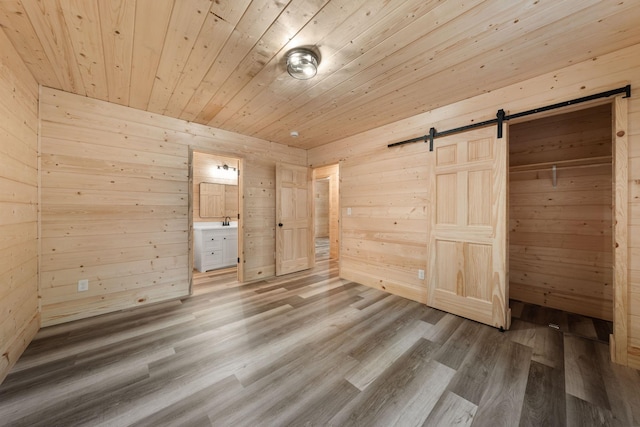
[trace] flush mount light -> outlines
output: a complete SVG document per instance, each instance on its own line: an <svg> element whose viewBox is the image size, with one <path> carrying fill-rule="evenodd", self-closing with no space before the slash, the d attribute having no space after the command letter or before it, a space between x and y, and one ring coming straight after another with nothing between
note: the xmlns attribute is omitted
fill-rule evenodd
<svg viewBox="0 0 640 427"><path fill-rule="evenodd" d="M310 50L302 48L296 48L288 52L286 56L287 58L287 72L293 77L300 80L310 79L316 75L319 62L317 55Z"/></svg>

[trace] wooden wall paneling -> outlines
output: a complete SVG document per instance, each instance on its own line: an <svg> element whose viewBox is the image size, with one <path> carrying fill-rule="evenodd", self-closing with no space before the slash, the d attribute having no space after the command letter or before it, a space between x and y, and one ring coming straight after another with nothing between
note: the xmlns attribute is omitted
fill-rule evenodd
<svg viewBox="0 0 640 427"><path fill-rule="evenodd" d="M0 21L5 34L12 34L12 43L17 50L23 52L27 51L31 53L36 60L31 62L28 67L33 75L40 84L50 87L60 87L68 91L72 90L66 81L60 81L57 76L55 70L45 51L44 47L35 30L20 0L3 1L3 7L0 11Z"/></svg>
<svg viewBox="0 0 640 427"><path fill-rule="evenodd" d="M225 106L208 123L213 126L228 125L230 129L247 126L246 113L252 114L257 109L263 110L265 106L263 102L266 97L283 101L294 99L301 90L301 85L295 80L278 78L286 71L277 64L285 63L286 52L295 47L308 45L311 39L314 46L323 46L323 56L337 51L346 40L352 40L359 35L362 22L375 20L379 16L387 16L397 5L378 1L323 1L305 1L288 5L262 37L266 48L255 46L239 65L237 69L255 68L255 59L266 61L268 65L251 73L246 73L243 79L232 79L230 90L219 92L211 103ZM314 25L310 26L303 24L307 17L312 17ZM263 127L269 122L263 121L259 124L252 121L253 126ZM357 12L365 4L368 12L358 14ZM245 133L252 133L252 129L245 129ZM287 38L286 34L296 34ZM205 121L210 116L204 116Z"/></svg>
<svg viewBox="0 0 640 427"><path fill-rule="evenodd" d="M417 111L428 111L433 108L438 108L439 104L429 105L422 94L429 91L431 99L437 99L445 93L453 100L449 82L451 78L451 68L455 66L456 72L466 76L480 73L484 76L482 85L466 80L455 86L457 94L454 99L466 99L472 96L478 96L482 91L498 89L516 81L505 81L503 64L511 58L510 50L524 48L531 52L548 43L556 43L562 36L559 32L555 34L549 32L543 15L538 15L527 32L527 40L523 41L517 37L509 38L505 45L503 37L508 35L510 30L519 31L518 26L512 27L508 21L502 24L505 29L498 32L493 30L494 15L499 15L501 11L494 11L484 27L490 29L491 44L494 48L488 48L489 40L482 41L487 48L480 56L468 55L468 47L444 48L437 52L438 58L437 67L446 62L448 57L462 55L468 59L461 61L457 60L451 61L449 66L439 70L434 74L433 63L428 59L433 56L420 57L421 61L416 69L426 68L418 76L425 85L411 85L416 89L398 102L394 92L407 85L406 79L381 78L368 82L367 87L376 87L359 96L352 96L338 108L332 108L328 111L323 109L316 109L313 118L297 129L310 140L317 138L333 140L341 135L353 133L363 129L350 115L356 114L360 117L371 117L376 106L380 103L388 106L384 113L376 115L376 122L370 121L369 126L381 126L400 118L403 111L410 109ZM572 6L581 9L562 19L564 28L572 27L572 38L579 37L586 44L592 35L593 14L600 12L611 25L616 25L614 21L623 21L625 17L622 8L614 11L607 8L602 8L604 4L592 4L585 8L586 3ZM533 69L538 61L535 55L529 55L518 67L517 81L534 78L541 70L535 74L525 71ZM572 53L571 47L567 46L557 59L555 67L571 65L562 60ZM477 17L472 14L467 15L474 23L457 22L457 26L463 28L478 25ZM317 119L321 117L324 122L328 117L335 126L332 130L321 129L322 125ZM485 60L489 54L497 56L495 61ZM624 48L628 44L620 43L611 49ZM401 67L411 67L412 64L402 64ZM500 79L492 80L496 75L501 75ZM429 79L424 79L424 73L429 75ZM260 133L261 137L270 137ZM388 71L387 76L394 74ZM545 70L553 70L552 66ZM589 58L597 55L592 53Z"/></svg>
<svg viewBox="0 0 640 427"><path fill-rule="evenodd" d="M95 285L90 287L89 291L83 294L84 299L99 297L110 299L112 294L121 294L127 291L138 290L153 286L162 286L163 284L184 281L187 273L183 267L186 262L187 255L162 259L153 265L154 271L148 271L144 268L132 269L127 277L109 277L114 274L112 269L106 270L106 273L91 277L90 282ZM76 291L77 284L72 281L68 281L62 286L42 286L41 291L41 297L47 300L49 304L64 304L68 299L68 294ZM77 277L77 270L72 273ZM160 270L158 264L164 265Z"/></svg>
<svg viewBox="0 0 640 427"><path fill-rule="evenodd" d="M519 134L515 137L519 139L521 135L528 135L527 140L519 143L510 154L509 161L511 166L543 163L552 160L556 162L586 158L593 158L607 156L611 156L611 136L609 132L610 114L610 103L585 110L583 109L569 113L555 115L526 122L518 123L515 129Z"/></svg>
<svg viewBox="0 0 640 427"><path fill-rule="evenodd" d="M53 66L53 71L64 89L79 94L86 94L87 92L74 51L67 26L62 11L58 9L57 4L52 2L21 2L28 17L31 22L36 33L43 46L45 54Z"/></svg>
<svg viewBox="0 0 640 427"><path fill-rule="evenodd" d="M376 143L380 149L389 143L425 134L430 126L434 126L438 129L448 129L495 117L496 109L505 108L513 113L560 101L572 99L587 93L595 93L625 85L630 82L629 70L637 67L639 60L633 57L634 48L630 47L597 58L598 65L586 61L527 80L528 86L513 84L493 91L494 95L480 95L430 110L406 120L400 120L385 126L350 137L340 139L326 146L310 149L315 164L327 164L337 161L342 157L371 150ZM544 88L544 93L535 93L531 87ZM363 144L363 138L367 140L368 144ZM501 97L495 96L498 92Z"/></svg>
<svg viewBox="0 0 640 427"><path fill-rule="evenodd" d="M117 179L104 175L90 174L89 171L79 171L79 173L65 172L51 172L47 173L48 180L44 184L47 188L58 189L69 188L70 185L76 185L78 189L87 190L105 189L106 188L110 191L122 191L129 190L135 192L158 192L181 193L186 194L187 190L185 183L179 181L168 179L153 179L138 177L129 177Z"/></svg>
<svg viewBox="0 0 640 427"><path fill-rule="evenodd" d="M105 67L108 91L108 101L123 105L129 105L129 100L132 62L136 0L117 0L119 1L98 2L101 24L102 40L104 48L104 54L106 58L113 58L118 65L113 67L108 61Z"/></svg>
<svg viewBox="0 0 640 427"><path fill-rule="evenodd" d="M46 91L42 94L51 102L39 104L39 109L44 117L54 116L57 123L77 127L80 122L86 128L103 130L114 133L114 138L119 139L135 136L154 139L159 142L158 148L162 149L171 144L183 146L187 143L197 150L225 154L229 157L240 153L254 161L260 162L262 158L268 163L276 159L296 164L306 157L305 151L277 143L181 120L173 120L161 115L125 108L114 109L111 104L59 91ZM188 149L183 148L181 156L187 156L183 153ZM61 108L66 113L60 114ZM50 122L46 117L43 121Z"/></svg>
<svg viewBox="0 0 640 427"><path fill-rule="evenodd" d="M104 102L43 88L41 99L42 157L42 248L43 323L48 325L187 295L189 291L189 199L188 162L189 150L221 153L221 159L245 158L247 171L244 257L245 280L255 280L275 274L273 222L275 218L275 160L286 159L296 164L306 165L306 153L302 150ZM89 292L77 292L77 280L89 278ZM265 218L272 218L268 227L264 227Z"/></svg>
<svg viewBox="0 0 640 427"><path fill-rule="evenodd" d="M273 81L274 77L283 73L282 60L287 45L294 46L300 46L300 42L292 44L292 35L296 35L305 27L305 23L327 4L329 0L312 1L308 0L303 0L298 2L280 3L264 3L257 6L263 9L263 16L273 16L273 21L268 27L264 26L264 22L255 23L256 31L265 30L260 36L260 43L251 46L251 50L244 55L241 60L220 88L203 109L198 116L201 123L207 123L212 126L219 126L239 108L252 104L257 101L253 95L254 82L259 81L258 85L263 88ZM317 38L310 38L306 40L314 40L314 45ZM265 75L269 76L264 80ZM312 27L317 28L317 24Z"/></svg>
<svg viewBox="0 0 640 427"><path fill-rule="evenodd" d="M174 2L173 8L162 51L148 105L146 110L157 113L163 113L176 86L205 20L209 14L209 10L212 4L211 0L195 0L187 2Z"/></svg>
<svg viewBox="0 0 640 427"><path fill-rule="evenodd" d="M0 134L0 383L35 335L40 326L40 318L38 310L38 121L37 113L38 85L4 33L0 31Z"/></svg>
<svg viewBox="0 0 640 427"><path fill-rule="evenodd" d="M85 121L92 121L92 127L88 128L68 126L75 123L74 113L69 108L71 118L57 122L49 122L42 136L46 138L55 138L63 134L65 140L80 142L90 141L104 145L108 144L120 148L131 148L132 144L139 151L180 156L184 151L184 146L174 141L170 141L166 131L145 132L143 125L129 124L131 128L127 134L121 133L115 134L99 115L94 117L89 114L85 113ZM90 165L89 169L95 169L95 165ZM158 144L158 140L162 140L162 144ZM120 159L124 162L129 159Z"/></svg>
<svg viewBox="0 0 640 427"><path fill-rule="evenodd" d="M342 61L349 61L347 67L354 74L338 72L328 74L327 78L319 82L319 88L325 89L332 99L345 96L343 89L344 83L353 83L356 87L354 93L362 94L371 89L378 79L393 75L396 67L415 66L412 62L425 63L420 54L425 55L439 47L446 51L442 43L458 31L462 31L464 25L456 27L452 23L454 16L451 12L455 9L465 15L481 2L474 0L468 3L454 2L446 2L435 5L429 2L423 2L420 7L409 12L417 19L409 21L402 16L390 11L385 14L370 16L366 14L362 18L364 31L352 26L351 22L345 21L337 28L332 29L326 39L327 44L336 46L345 57ZM275 135L291 127L290 121L302 117L313 118L313 111L325 113L331 110L325 99L321 100L314 96L315 91L311 91L289 103L284 109L289 113L286 120L275 120L260 133L267 135ZM440 28L447 29L427 44L419 42L420 37L430 32L430 22L439 21ZM361 56L350 48L344 49L340 42L355 39L367 46L376 47L365 51ZM397 28L398 32L387 38L387 28ZM309 127L302 136L314 132L313 127ZM403 40L402 44L405 48L398 52L399 40ZM386 57L385 63L381 66L379 60Z"/></svg>
<svg viewBox="0 0 640 427"><path fill-rule="evenodd" d="M316 95L325 91L333 98L344 95L344 84L353 83L359 87L374 70L372 65L383 58L389 59L389 53L397 50L398 39L407 44L430 32L428 23L438 19L440 26L446 18L446 10L459 10L463 7L457 2L447 2L438 4L431 2L422 2L418 4L385 2L365 2L361 1L343 2L330 1L314 17L314 25L303 28L289 44L293 47L306 44L305 40L319 40L317 46L323 46L322 70L314 79L315 84L301 91L299 85L277 79L268 82L272 85L277 84L279 88L260 92L254 86L252 96L254 102L227 119L229 126L242 126L246 132L258 132L269 135L281 134L291 129L292 123L281 118L306 115L324 105ZM265 120L250 122L243 113L249 108L252 114L260 114ZM288 101L275 108L272 101L265 105L264 101L273 95ZM362 46L362 50L352 50L354 41ZM464 5L470 8L479 1L475 0ZM267 73L261 73L261 82L265 84L265 79ZM281 61L282 57L278 55L271 62ZM383 65L378 63L378 68L387 68L387 62ZM412 16L411 20L405 19L408 14ZM250 85L257 86L257 80ZM398 33L389 36L394 30ZM336 15L342 18L336 21Z"/></svg>
<svg viewBox="0 0 640 427"><path fill-rule="evenodd" d="M483 90L489 90L489 82L498 71L498 63L489 63L475 55L469 55L469 45L481 42L485 53L502 52L501 56L506 57L505 43L528 43L533 48L545 43L550 36L545 24L555 20L553 9L556 5L548 5L543 8L531 7L526 22L524 16L514 21L512 11L499 5L485 3L482 8L464 5L463 12L453 18L444 13L442 26L445 30L436 34L427 44L422 40L404 45L402 51L406 57L397 52L385 61L384 67L377 66L371 67L375 74L360 73L360 77L366 77L366 84L361 84L340 104L340 108L331 107L328 102L321 106L315 105L312 110L308 110L309 104L297 110L295 114L308 114L310 118L298 130L309 139L320 137L318 117L331 117L339 126L340 132L321 130L323 137L338 138L344 128L354 133L360 127L352 120L346 119L349 111L357 110L366 117L370 117L378 102L386 103L389 107L384 114L375 115L376 119L369 122L370 126L380 126L393 121L402 114L399 110L409 107L419 111L425 111L438 105L431 105L420 95L423 91L413 92L399 102L391 102L395 92L408 84L407 78L397 79L393 77L404 68L424 70L411 77L418 81L437 80L439 84L429 86L430 93L447 91L450 95L452 89L445 83L449 80L452 67L463 67L467 73L482 73L485 77ZM463 99L481 93L478 86L462 82L454 88L457 93L456 99ZM581 25L591 20L591 12L581 13L591 5L585 3L575 6L574 15L582 18ZM528 39L524 42L516 36L528 22ZM463 35L466 29L471 27L484 29L470 38ZM504 78L491 83L496 88L505 84ZM525 78L534 76L521 70L520 75ZM335 97L341 99L347 95L343 93ZM494 31L495 25L501 28L500 32ZM573 20L572 28L579 23ZM425 74L431 78L424 79ZM450 44L455 39L455 45ZM389 49L394 49L391 43Z"/></svg>
<svg viewBox="0 0 640 427"><path fill-rule="evenodd" d="M106 64L102 39L101 23L97 2L89 1L65 0L59 0L61 6L58 10L63 15L70 41L74 51L73 61L77 63L87 96L102 100L108 100L109 98L106 70Z"/></svg>
<svg viewBox="0 0 640 427"><path fill-rule="evenodd" d="M130 107L146 110L149 102L162 52L166 33L170 20L174 2L159 2L155 0L136 0L135 26L136 30L134 34L131 75L131 87L137 88L130 93Z"/></svg>
<svg viewBox="0 0 640 427"><path fill-rule="evenodd" d="M206 118L218 111L222 106L214 106L210 101L223 86L254 46L271 24L274 19L279 16L286 4L278 2L251 2L237 24L235 29L231 34L221 52L220 57L215 66L210 68L189 102L185 107L180 118L190 121L202 116L202 121L207 122ZM245 0L239 4L247 4Z"/></svg>
<svg viewBox="0 0 640 427"><path fill-rule="evenodd" d="M98 158L109 161L117 161L125 158L129 163L143 164L151 164L163 167L184 169L186 161L182 158L177 157L169 154L150 153L137 150L135 146L128 148L111 147L105 145L95 144L94 141L70 141L60 138L43 138L47 143L43 149L43 154L53 154L63 156L93 159ZM55 150L49 147L55 146Z"/></svg>
<svg viewBox="0 0 640 427"><path fill-rule="evenodd" d="M263 2L216 0L170 1L96 0L24 1L11 0L0 2L0 22L28 67L45 85L81 94L105 94L110 101L123 102L129 89L130 106L147 109L152 96L153 111L223 127L227 130L288 144L290 129L298 129L301 137L291 144L303 148L312 147L461 100L508 84L631 46L640 40L640 7L634 2L609 3L592 0L566 3L518 2L506 6L481 0L461 1L308 0ZM285 78L284 57L289 48L302 45L319 47L322 58L319 74L311 85ZM452 72L460 84L450 87Z"/></svg>
<svg viewBox="0 0 640 427"><path fill-rule="evenodd" d="M634 87L640 83L640 44L589 60L577 63L528 80L422 113L408 119L402 120L321 146L308 150L308 163L315 165L331 164L343 160L353 165L353 159L361 159L359 167L363 169L380 167L372 162L371 158L391 158L408 146L387 149L387 144L425 134L431 125L440 131L495 117L495 112L501 108L514 113L630 84ZM640 110L638 94L633 90L629 103L629 130L628 134L629 154L629 174L630 196L640 177L640 128L633 116ZM586 265L599 266L610 262L612 253L593 253L586 257L583 251L563 251L551 248L536 248L535 253L543 259L568 258L574 263L582 262ZM599 215L605 213L596 208L589 210L583 205L568 206L549 206L542 211L535 210L536 214L542 212L552 220L557 214L567 220L578 214L586 214L586 219L600 221ZM640 351L630 343L640 338L640 316L629 315L628 344L629 366L640 367ZM629 241L629 288L635 290L640 276L631 273L640 269L640 249L635 249ZM397 271L378 269L378 283L387 283L400 277L399 282L409 281L412 277L397 276ZM637 223L640 216L640 199L629 196L629 224ZM354 260L349 262L367 263L365 254L355 252L349 255ZM527 212L535 212L525 207L511 207L521 216ZM380 206L376 210L393 212L397 207L391 204L387 206ZM352 184L343 179L340 191L347 191ZM634 241L637 231L629 228L628 237ZM378 287L363 277L359 282ZM426 144L416 143L422 150L427 150ZM371 232L384 232L388 229L381 227ZM519 245L517 252L523 252L525 247ZM420 212L421 204L415 203L416 210ZM416 175L416 180L424 182L424 178ZM348 255L341 254L341 263ZM353 231L343 227L343 232ZM516 247L512 245L511 249L512 255Z"/></svg>
<svg viewBox="0 0 640 427"><path fill-rule="evenodd" d="M416 174L426 176L428 166L426 159L427 154L419 144L398 150L347 159L340 164L340 199L341 221L340 252L340 273L341 277L426 303L426 282L418 277L418 269L426 271L429 215L427 208L430 199L426 182L415 179Z"/></svg>
<svg viewBox="0 0 640 427"><path fill-rule="evenodd" d="M75 278L80 274L86 276L91 282L96 281L115 279L120 278L123 272L127 272L128 275L135 275L153 273L156 268L163 269L160 271L179 268L184 262L185 255L181 255L177 254L173 256L169 254L166 248L171 247L177 247L177 245L165 245L161 250L165 251L162 255L151 262L146 259L141 259L123 262L119 265L119 269L114 269L112 264L102 264L89 262L78 270L77 268L62 269L43 273L40 278L41 282L41 290L43 294L47 293L51 296L56 295L56 298L61 297L66 297L64 293L75 289L64 289L69 286L75 286ZM87 295L99 294L100 282L96 289L90 288ZM97 254L99 251L91 252ZM160 254L159 250L156 253Z"/></svg>
<svg viewBox="0 0 640 427"><path fill-rule="evenodd" d="M153 266L156 264L150 262L152 260L170 257L177 257L184 254L184 244L149 245L130 248L104 249L90 251L56 254L51 254L42 256L41 267L41 273L43 277L50 273L54 274L58 271L75 269L77 275L84 274L86 268L100 266L108 266L113 269L121 267L114 264L122 264L123 270L121 274L129 275L125 268L128 263L132 261L148 261ZM187 218L185 214L185 223L187 222Z"/></svg>
<svg viewBox="0 0 640 427"><path fill-rule="evenodd" d="M185 69L190 71L187 73L181 73L178 81L165 109L165 114L174 117L179 116L182 112L209 69L213 67L215 61L228 39L234 29L233 25L220 17L214 10L216 3L214 2L211 9L207 14L201 30L201 34L206 35L197 38L191 52L185 65Z"/></svg>

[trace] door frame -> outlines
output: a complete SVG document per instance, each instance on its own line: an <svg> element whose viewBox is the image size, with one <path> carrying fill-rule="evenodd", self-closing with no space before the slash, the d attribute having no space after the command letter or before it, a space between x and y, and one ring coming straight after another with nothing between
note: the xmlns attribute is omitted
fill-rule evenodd
<svg viewBox="0 0 640 427"><path fill-rule="evenodd" d="M193 212L194 208L193 203L194 198L193 191L193 178L194 174L193 169L193 160L195 152L211 156L232 158L238 160L238 210L239 214L237 231L238 245L237 282L242 283L244 279L244 218L245 214L244 207L244 172L245 158L233 153L228 153L203 149L199 147L189 146L188 159L188 259L188 271L189 295L193 295L193 275L194 263L193 230Z"/></svg>
<svg viewBox="0 0 640 427"><path fill-rule="evenodd" d="M628 366L628 324L629 302L628 267L628 162L629 155L628 148L628 98L621 94L614 97L596 100L533 115L507 122L509 124L515 124L603 105L610 104L612 109L612 199L612 216L613 298L613 332L610 336L609 344L611 360L616 363Z"/></svg>
<svg viewBox="0 0 640 427"><path fill-rule="evenodd" d="M329 178L329 224L330 254L335 252L335 260L339 262L340 254L340 244L341 240L340 231L341 218L340 203L340 163L336 163L312 168L313 186L313 192L314 198L316 191L316 180L320 179ZM332 215L335 215L335 235L331 234L332 226ZM326 171L326 169L334 169L335 173Z"/></svg>

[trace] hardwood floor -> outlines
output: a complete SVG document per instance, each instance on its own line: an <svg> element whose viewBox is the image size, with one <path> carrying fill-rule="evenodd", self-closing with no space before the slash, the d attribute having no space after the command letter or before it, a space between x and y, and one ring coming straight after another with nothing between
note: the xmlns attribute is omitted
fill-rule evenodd
<svg viewBox="0 0 640 427"><path fill-rule="evenodd" d="M504 332L337 278L337 264L324 259L313 270L242 286L235 282L235 271L210 273L200 278L191 298L42 329L0 388L0 424L15 426L131 425L142 426L340 426L344 425L379 426L545 426L640 425L640 372L609 363L609 347L598 339L581 337L568 330L558 330L529 321L525 305L519 310L511 331Z"/></svg>

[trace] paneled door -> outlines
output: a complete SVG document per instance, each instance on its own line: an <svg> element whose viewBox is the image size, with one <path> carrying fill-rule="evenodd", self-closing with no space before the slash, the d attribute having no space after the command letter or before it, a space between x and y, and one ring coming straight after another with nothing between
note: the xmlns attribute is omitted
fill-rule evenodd
<svg viewBox="0 0 640 427"><path fill-rule="evenodd" d="M282 275L311 268L315 262L315 248L314 243L313 220L312 172L310 168L282 163L277 163L276 169L276 275Z"/></svg>
<svg viewBox="0 0 640 427"><path fill-rule="evenodd" d="M429 249L429 282L428 305L464 317L499 328L509 329L510 325L510 311L508 307L507 250L507 146L506 128L502 140L496 137L496 126L473 130L437 139L435 151L430 157L430 193L432 197L432 214Z"/></svg>

